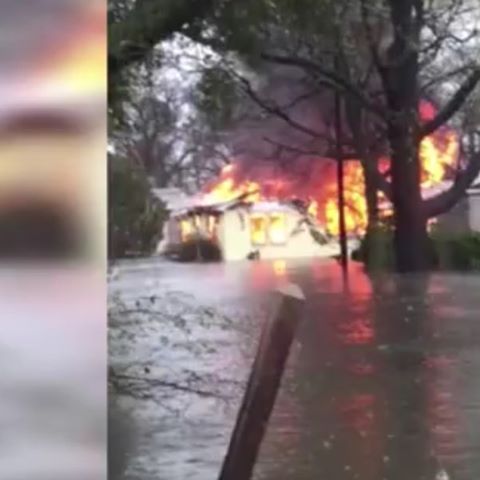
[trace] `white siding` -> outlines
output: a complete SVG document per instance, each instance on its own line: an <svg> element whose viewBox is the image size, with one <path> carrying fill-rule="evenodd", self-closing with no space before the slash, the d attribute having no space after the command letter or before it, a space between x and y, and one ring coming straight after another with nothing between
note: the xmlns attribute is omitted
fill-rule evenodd
<svg viewBox="0 0 480 480"><path fill-rule="evenodd" d="M469 225L471 230L476 232L480 232L480 192L469 195Z"/></svg>
<svg viewBox="0 0 480 480"><path fill-rule="evenodd" d="M227 261L234 260L241 260L245 259L251 250L248 220L248 216L244 210L231 210L225 212L220 221L218 232L218 236L223 259Z"/></svg>
<svg viewBox="0 0 480 480"><path fill-rule="evenodd" d="M265 245L252 245L251 240L249 215L246 211L236 210L225 212L221 221L219 232L219 238L223 254L224 261L244 260L251 251L258 250L262 259L283 259L321 256L330 255L331 248L322 246L314 241L306 225L302 226L302 230L294 236L290 236L285 244L279 245L274 245L269 242ZM286 216L287 231L289 235L295 228L298 222L301 218L300 214L292 210L289 212L282 211Z"/></svg>

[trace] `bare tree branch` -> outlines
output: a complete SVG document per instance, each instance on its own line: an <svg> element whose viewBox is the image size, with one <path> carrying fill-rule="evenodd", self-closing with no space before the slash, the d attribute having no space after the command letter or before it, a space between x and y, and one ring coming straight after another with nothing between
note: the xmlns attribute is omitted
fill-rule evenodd
<svg viewBox="0 0 480 480"><path fill-rule="evenodd" d="M426 93L429 89L437 85L441 84L450 80L458 75L465 74L471 70L471 65L463 65L459 67L442 74L434 74L432 78L427 82L421 86L421 91Z"/></svg>
<svg viewBox="0 0 480 480"><path fill-rule="evenodd" d="M324 138L326 137L324 133L317 131L305 125L298 122L290 117L281 107L272 104L261 98L253 88L249 80L237 73L232 72L232 75L238 79L243 86L245 93L266 112L278 117L297 130L303 133L316 138Z"/></svg>
<svg viewBox="0 0 480 480"><path fill-rule="evenodd" d="M214 4L214 0L176 0L167 2L155 0L137 0L134 7L125 20L109 26L109 47L108 60L109 76L113 77L126 67L136 62L143 60L153 47L176 32L180 31L185 25L197 19L206 16L211 10Z"/></svg>
<svg viewBox="0 0 480 480"><path fill-rule="evenodd" d="M289 56L275 55L266 53L262 53L261 58L269 62L290 66L295 66L313 72L326 78L332 81L334 85L346 93L355 97L365 108L379 116L384 120L386 119L386 113L384 109L370 101L356 86L346 80L343 76L308 59L296 56Z"/></svg>
<svg viewBox="0 0 480 480"><path fill-rule="evenodd" d="M427 218L435 217L450 210L461 198L465 196L465 192L472 184L478 176L480 172L480 152L478 152L470 158L466 168L459 173L452 186L447 190L434 197L423 202L423 206Z"/></svg>
<svg viewBox="0 0 480 480"><path fill-rule="evenodd" d="M156 378L135 376L121 373L115 373L112 368L109 378L110 380L117 388L121 387L120 382L132 382L138 385L143 385L152 388L158 387L167 388L208 398L217 398L225 400L229 399L229 397L221 395L219 392L203 390L187 384L183 384L162 379Z"/></svg>
<svg viewBox="0 0 480 480"><path fill-rule="evenodd" d="M462 106L470 94L476 87L480 79L480 68L476 67L471 74L460 87L443 109L439 111L435 118L428 122L420 129L419 140L431 134L448 121Z"/></svg>
<svg viewBox="0 0 480 480"><path fill-rule="evenodd" d="M373 60L373 64L383 79L385 72L384 66L380 58L380 55L377 47L379 42L374 38L374 34L369 18L369 13L367 4L365 0L361 0L361 10L362 22L365 32L367 43Z"/></svg>

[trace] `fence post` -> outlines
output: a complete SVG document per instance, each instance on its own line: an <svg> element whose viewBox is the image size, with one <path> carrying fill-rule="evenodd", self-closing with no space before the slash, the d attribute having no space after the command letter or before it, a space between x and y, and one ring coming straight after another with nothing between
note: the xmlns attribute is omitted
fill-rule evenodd
<svg viewBox="0 0 480 480"><path fill-rule="evenodd" d="M292 342L298 325L303 315L305 299L301 290L297 285L289 284L279 288L276 292L279 297L274 311L263 328L256 356L252 368L244 396L220 475L218 480L249 480L252 474L260 446L272 411Z"/></svg>

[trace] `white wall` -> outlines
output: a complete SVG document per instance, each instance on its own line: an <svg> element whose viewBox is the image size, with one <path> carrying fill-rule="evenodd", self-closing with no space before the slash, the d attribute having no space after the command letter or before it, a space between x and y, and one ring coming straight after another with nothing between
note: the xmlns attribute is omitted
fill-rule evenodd
<svg viewBox="0 0 480 480"><path fill-rule="evenodd" d="M480 192L472 194L469 198L469 221L470 229L476 232L480 232Z"/></svg>
<svg viewBox="0 0 480 480"><path fill-rule="evenodd" d="M217 231L219 246L222 252L222 258L226 261L232 261L245 260L252 251L259 250L261 259L285 259L319 257L328 257L339 254L339 247L337 242L333 242L326 245L320 245L312 238L308 226L303 224L300 230L295 235L291 236L292 231L297 228L302 216L296 211L281 210L285 215L287 233L289 237L287 243L282 245L267 244L258 246L251 243L250 220L250 215L247 209L235 209L226 212L220 217ZM168 247L168 245L181 243L179 224L177 219L171 218L166 225L164 241L158 247L159 251Z"/></svg>
<svg viewBox="0 0 480 480"><path fill-rule="evenodd" d="M223 259L228 261L231 260L241 260L245 259L252 249L250 241L250 236L248 216L244 210L237 209L228 211L221 217L218 231L218 235Z"/></svg>
<svg viewBox="0 0 480 480"><path fill-rule="evenodd" d="M222 218L219 230L219 236L224 260L228 261L245 259L250 252L258 250L262 259L283 259L332 255L331 248L322 246L315 242L311 236L306 225L302 226L302 231L294 236L290 237L286 244L282 245L275 245L269 244L258 246L251 244L249 215L247 211L241 210L226 211ZM290 234L296 226L301 217L296 211L286 212L287 233ZM241 221L242 214L244 221Z"/></svg>

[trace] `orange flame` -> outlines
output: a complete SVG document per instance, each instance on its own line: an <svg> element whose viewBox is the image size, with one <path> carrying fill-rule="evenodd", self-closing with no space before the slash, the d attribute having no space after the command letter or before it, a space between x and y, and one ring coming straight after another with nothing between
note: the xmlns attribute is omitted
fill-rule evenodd
<svg viewBox="0 0 480 480"><path fill-rule="evenodd" d="M245 198L246 201L255 202L261 200L261 186L256 182L247 180L240 183L236 183L234 176L236 168L234 164L227 164L222 170L219 182L204 196L204 200L211 203L220 202L226 202L247 194Z"/></svg>
<svg viewBox="0 0 480 480"><path fill-rule="evenodd" d="M308 181L301 181L287 175L271 175L259 174L258 181L253 178L248 178L238 172L238 165L230 164L224 167L218 180L206 190L205 199L212 202L230 201L245 194L244 201L255 202L262 200L283 200L300 198L306 201L308 214L316 218L320 224L324 225L327 232L333 235L339 234L338 220L337 185L334 163L321 158L320 161L310 160ZM459 136L451 129L443 128L422 140L419 152L421 164L421 189L427 189L433 187L446 179L456 163L459 155ZM368 220L363 169L358 161L345 162L344 175L345 218L347 233L360 235L365 232ZM433 118L436 112L435 106L428 102L420 102L420 116L423 121ZM384 205L383 215L389 215L393 210L380 192L379 199ZM390 163L389 158L381 158L379 169L384 173L389 169Z"/></svg>

